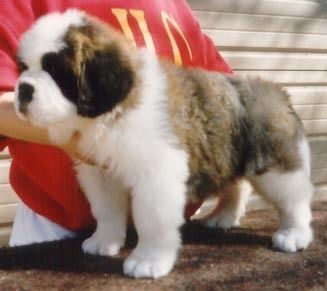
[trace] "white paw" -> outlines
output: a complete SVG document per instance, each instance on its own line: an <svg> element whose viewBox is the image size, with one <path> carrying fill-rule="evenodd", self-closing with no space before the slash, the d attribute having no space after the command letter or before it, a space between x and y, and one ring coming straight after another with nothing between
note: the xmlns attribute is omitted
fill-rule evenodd
<svg viewBox="0 0 327 291"><path fill-rule="evenodd" d="M212 228L216 228L229 229L236 226L239 226L240 224L239 218L232 214L228 213L222 213L219 215L208 219L203 222L206 227Z"/></svg>
<svg viewBox="0 0 327 291"><path fill-rule="evenodd" d="M274 234L272 239L273 243L273 246L283 251L288 252L295 252L298 250L307 248L310 243L313 239L313 235L312 230L309 226L304 228L296 228L284 229L280 229Z"/></svg>
<svg viewBox="0 0 327 291"><path fill-rule="evenodd" d="M110 256L114 256L118 254L120 250L120 249L123 245L123 240L116 240L116 241L112 239L108 236L103 235L99 235L96 231L92 236L84 241L82 245L82 250L83 248L84 253L92 254L93 255Z"/></svg>
<svg viewBox="0 0 327 291"><path fill-rule="evenodd" d="M135 250L125 261L123 266L124 272L126 275L137 278L152 278L156 279L166 275L170 272L173 267L176 260L176 254L159 254L154 257L141 253Z"/></svg>

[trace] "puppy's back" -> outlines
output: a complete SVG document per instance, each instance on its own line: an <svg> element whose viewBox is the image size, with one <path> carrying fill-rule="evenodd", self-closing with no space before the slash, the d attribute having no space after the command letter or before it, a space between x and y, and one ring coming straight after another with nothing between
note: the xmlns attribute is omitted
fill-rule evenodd
<svg viewBox="0 0 327 291"><path fill-rule="evenodd" d="M248 79L238 76L226 75L214 72L209 72L199 69L184 69L173 66L167 65L168 84L169 106L173 125L181 143L189 155L189 166L190 170L189 189L192 196L200 196L219 191L226 182L241 176L249 176L263 173L273 167L283 171L295 169L299 166L300 159L296 150L299 139L304 135L302 126L291 105L288 94L277 85L271 82L257 78Z"/></svg>
<svg viewBox="0 0 327 291"><path fill-rule="evenodd" d="M236 138L241 146L240 149L243 153L245 164L244 170L247 175L256 174L266 171L269 168L273 167L283 171L296 169L299 165L300 161L297 150L299 140L304 136L304 131L300 119L296 114L291 104L289 96L278 84L259 78L245 78L233 76L228 76L229 81L238 92L240 101L244 109L242 118L239 120L240 136ZM243 137L241 142L241 136Z"/></svg>

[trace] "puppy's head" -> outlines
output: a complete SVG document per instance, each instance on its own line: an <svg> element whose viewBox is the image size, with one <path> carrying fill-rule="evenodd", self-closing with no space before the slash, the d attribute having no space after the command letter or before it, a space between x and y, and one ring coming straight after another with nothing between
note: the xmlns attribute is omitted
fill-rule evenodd
<svg viewBox="0 0 327 291"><path fill-rule="evenodd" d="M133 66L130 55L132 48L122 35L106 25L78 10L68 10L63 13L54 13L41 17L22 37L17 54L18 63L22 73L16 85L15 92L16 97L15 108L19 117L30 120L35 124L43 127L58 122L69 119L73 115L79 115L83 117L95 117L112 110L127 97L134 84Z"/></svg>

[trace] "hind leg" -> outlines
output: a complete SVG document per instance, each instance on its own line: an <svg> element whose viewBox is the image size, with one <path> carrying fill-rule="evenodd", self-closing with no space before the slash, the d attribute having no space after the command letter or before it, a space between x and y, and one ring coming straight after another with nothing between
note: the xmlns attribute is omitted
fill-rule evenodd
<svg viewBox="0 0 327 291"><path fill-rule="evenodd" d="M241 181L237 181L228 185L222 190L222 194L216 207L209 215L202 219L203 223L208 227L213 228L219 228L228 229L234 226L238 226L240 223L240 219L245 213L245 209L251 190L249 186L243 184L245 183Z"/></svg>
<svg viewBox="0 0 327 291"><path fill-rule="evenodd" d="M273 236L273 246L281 250L288 252L294 252L298 250L307 248L307 247L313 238L312 230L310 226L311 220L312 218L310 206L313 188L305 168L300 169L292 172L281 173L276 170L272 170L264 174L252 177L250 180L257 191L266 198L267 201L272 203L279 211L281 223L279 229Z"/></svg>

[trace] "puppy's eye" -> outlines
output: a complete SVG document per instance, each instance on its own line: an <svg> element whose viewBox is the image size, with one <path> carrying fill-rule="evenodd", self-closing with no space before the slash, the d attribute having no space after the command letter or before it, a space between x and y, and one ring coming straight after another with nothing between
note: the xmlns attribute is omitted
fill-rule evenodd
<svg viewBox="0 0 327 291"><path fill-rule="evenodd" d="M28 69L28 67L24 62L20 61L18 61L17 64L19 72L21 73Z"/></svg>
<svg viewBox="0 0 327 291"><path fill-rule="evenodd" d="M47 70L51 75L55 73L56 72L56 68L54 64L50 64L47 68Z"/></svg>
<svg viewBox="0 0 327 291"><path fill-rule="evenodd" d="M47 71L50 75L52 75L56 73L58 65L60 65L60 61L58 55L55 53L46 53L42 59L42 66L43 70Z"/></svg>

